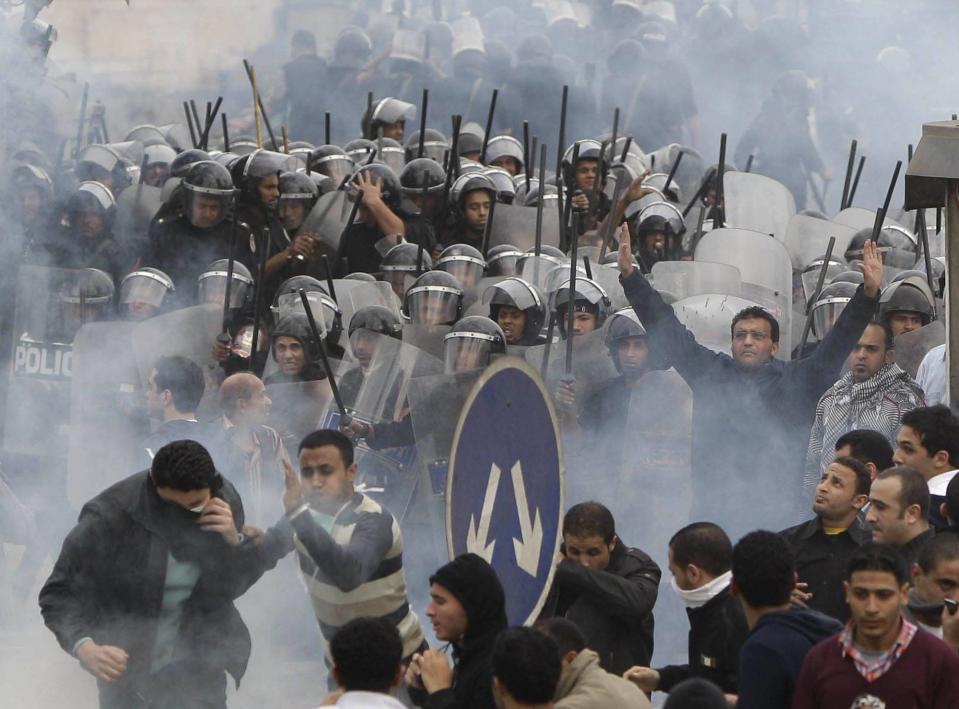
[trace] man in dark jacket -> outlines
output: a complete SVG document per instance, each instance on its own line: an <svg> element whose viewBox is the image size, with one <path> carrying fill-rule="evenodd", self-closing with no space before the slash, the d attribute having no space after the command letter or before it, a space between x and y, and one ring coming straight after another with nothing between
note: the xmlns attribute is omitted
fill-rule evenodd
<svg viewBox="0 0 959 709"><path fill-rule="evenodd" d="M614 519L607 507L595 502L586 502L575 505L567 512L563 522L563 546L558 556L554 580L541 617L564 617L576 624L585 635L587 647L596 651L604 670L619 675L633 665L648 665L653 651L653 607L656 601L661 574L660 568L649 556L639 549L627 547L616 535Z"/></svg>
<svg viewBox="0 0 959 709"><path fill-rule="evenodd" d="M626 296L648 332L650 343L658 347L689 385L694 395L692 459L694 516L720 522L728 529L738 530L747 520L752 527L768 524L779 528L798 517L801 473L811 423L819 397L835 381L845 359L869 321L876 306L884 268L875 244L869 241L864 249L864 283L811 357L788 362L773 359L779 349L779 324L772 315L758 307L748 308L734 316L731 329L731 357L700 345L649 283L633 267L628 230L624 227L621 231L618 263ZM744 464L744 450L760 452L757 460ZM763 504L750 506L748 517L741 514L750 500L761 500Z"/></svg>
<svg viewBox="0 0 959 709"><path fill-rule="evenodd" d="M38 596L44 620L64 650L76 656L87 670L97 677L101 707L226 707L226 670L239 683L250 655L250 635L233 603L261 574L252 545L240 532L243 522L242 504L232 485L217 474L207 451L195 441L175 441L157 451L151 470L140 472L110 487L85 505L75 528L68 534L52 573Z"/></svg>
<svg viewBox="0 0 959 709"><path fill-rule="evenodd" d="M813 510L816 516L808 521L785 530L780 533L794 552L800 587L794 595L794 600L800 600L808 607L844 622L850 617L843 586L846 561L859 546L871 540L871 529L858 515L868 499L871 482L869 472L864 465L854 458L842 457L830 464L816 489Z"/></svg>
<svg viewBox="0 0 959 709"><path fill-rule="evenodd" d="M811 647L843 628L838 621L815 611L790 608L790 598L795 582L795 560L786 542L777 534L766 531L757 531L746 535L735 546L733 552L731 589L741 599L750 631L740 653L737 709L789 709L803 660Z"/></svg>
<svg viewBox="0 0 959 709"><path fill-rule="evenodd" d="M632 667L624 676L648 693L657 690L668 693L681 682L692 677L708 679L727 693L736 694L739 653L748 630L742 604L730 591L732 544L723 530L715 524L703 522L689 525L676 532L669 544L669 568L673 575L672 586L687 607L690 626L687 665L669 666L656 670L646 667Z"/></svg>

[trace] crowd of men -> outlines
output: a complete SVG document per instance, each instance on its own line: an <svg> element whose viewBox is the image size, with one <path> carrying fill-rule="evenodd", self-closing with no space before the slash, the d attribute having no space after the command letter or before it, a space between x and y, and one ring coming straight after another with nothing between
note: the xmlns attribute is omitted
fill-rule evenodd
<svg viewBox="0 0 959 709"><path fill-rule="evenodd" d="M315 701L347 707L646 707L663 692L667 707L942 708L959 706L959 425L946 393L944 233L934 213L853 207L859 177L850 158L840 210L829 217L820 192L831 182L840 119L824 98L825 65L780 55L729 90L743 99L760 83L769 94L726 160L725 135L715 165L702 134L716 119L697 107L693 85L730 80L706 65L745 37L792 37L791 23L755 22L765 3L616 2L573 4L590 18L551 5L490 6L440 17L424 8L362 9L325 53L310 30L296 29L280 87L218 128L219 101L202 114L185 104L187 124L134 125L117 142L82 112L76 141L3 133L0 356L5 366L0 541L25 546L0 608L6 622L38 588L42 618L63 649L96 677L101 707L224 707L228 674L238 686L259 641L293 654L318 645L330 674ZM567 502L549 590L532 627L510 627L505 589L489 560L471 552L448 561L443 500L454 435L467 395L491 363L506 356L521 358L543 379L562 437ZM655 628L684 624L656 609L664 567L689 619L686 662L657 648ZM38 76L53 39L33 17L18 35ZM318 628L274 606L302 586ZM248 627L234 603L245 595L263 603L263 616ZM809 2L807 27L823 28L825 7ZM902 49L881 54L876 66L894 74Z"/></svg>

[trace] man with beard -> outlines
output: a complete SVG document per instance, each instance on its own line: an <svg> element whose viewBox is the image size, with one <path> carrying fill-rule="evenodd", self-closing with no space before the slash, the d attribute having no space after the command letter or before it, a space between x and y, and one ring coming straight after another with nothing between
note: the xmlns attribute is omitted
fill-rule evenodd
<svg viewBox="0 0 959 709"><path fill-rule="evenodd" d="M757 306L745 309L732 318L730 356L700 345L648 282L634 269L628 230L624 227L621 231L618 263L625 294L640 320L653 335L651 339L692 389L694 398L692 452L695 517L715 520L737 532L745 521L730 501L763 500L763 506L751 506L750 527L767 523L780 527L798 517L796 506L801 481L800 468L816 402L831 383L873 314L883 274L882 261L874 243L867 242L861 267L864 283L811 357L787 362L774 359L779 350L779 324L771 314ZM758 441L763 441L763 464L743 465L743 450ZM714 495L715 489L723 489L723 495Z"/></svg>
<svg viewBox="0 0 959 709"><path fill-rule="evenodd" d="M253 546L240 532L244 513L237 491L217 473L208 452L196 441L175 441L158 450L151 467L111 486L84 506L77 525L65 539L59 558L39 597L42 615L63 649L74 656L97 679L101 707L226 707L226 671L239 683L251 652L249 634L233 603L261 574Z"/></svg>

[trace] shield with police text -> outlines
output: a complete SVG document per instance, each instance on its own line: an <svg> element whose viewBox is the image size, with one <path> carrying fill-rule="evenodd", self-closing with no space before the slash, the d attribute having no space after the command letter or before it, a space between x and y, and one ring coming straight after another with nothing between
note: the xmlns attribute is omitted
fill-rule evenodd
<svg viewBox="0 0 959 709"><path fill-rule="evenodd" d="M460 416L450 462L447 486L447 540L451 558L472 551L491 563L504 588L508 588L506 611L511 625L528 623L538 615L552 580L554 568L552 561L560 545L561 519L564 512L564 485L565 469L557 418L545 387L536 372L521 359L506 357L492 364L477 381Z"/></svg>

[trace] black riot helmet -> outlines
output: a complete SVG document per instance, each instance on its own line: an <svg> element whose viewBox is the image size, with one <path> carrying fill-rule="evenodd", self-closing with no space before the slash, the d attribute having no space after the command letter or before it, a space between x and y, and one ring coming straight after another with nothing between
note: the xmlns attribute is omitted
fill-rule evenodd
<svg viewBox="0 0 959 709"><path fill-rule="evenodd" d="M229 270L229 259L220 259L210 264L198 278L198 304L212 303L222 307L226 296L226 286ZM244 264L235 260L233 264L232 283L230 290L230 309L235 310L242 309L252 293L254 281L250 272Z"/></svg>
<svg viewBox="0 0 959 709"><path fill-rule="evenodd" d="M800 276L805 300L808 303L814 293L815 285L826 259L825 253L811 260L802 270ZM838 256L830 256L829 262L826 268L826 277L827 281L845 271L846 265Z"/></svg>
<svg viewBox="0 0 959 709"><path fill-rule="evenodd" d="M396 296L402 300L415 279L420 275L432 269L432 260L427 250L413 243L403 242L392 247L384 256L380 264L381 279L385 282L389 283Z"/></svg>
<svg viewBox="0 0 959 709"><path fill-rule="evenodd" d="M390 138L382 137L376 140L377 150L376 160L387 165L398 175L402 170L406 162L406 153L400 143Z"/></svg>
<svg viewBox="0 0 959 709"><path fill-rule="evenodd" d="M295 171L297 164L297 158L286 154L262 149L258 149L242 157L234 163L231 169L233 180L243 198L255 204L260 203L259 184L262 179L288 171Z"/></svg>
<svg viewBox="0 0 959 709"><path fill-rule="evenodd" d="M303 289L307 294L315 292L326 293L326 288L318 279L307 275L298 275L287 279L280 284L276 291L271 309L275 318L292 309L294 303L301 303L299 293Z"/></svg>
<svg viewBox="0 0 959 709"><path fill-rule="evenodd" d="M393 212L399 207L402 195L402 191L400 181L396 174L388 165L381 163L371 163L358 168L350 179L351 187L355 188L358 176L363 173L366 178L375 182L379 182L382 200Z"/></svg>
<svg viewBox="0 0 959 709"><path fill-rule="evenodd" d="M295 338L301 343L305 353L305 367L312 366L317 366L321 363L320 345L314 336L307 317L303 312L294 312L290 311L279 318L274 327L271 334L271 352L273 359L277 362L276 343L278 337L283 336Z"/></svg>
<svg viewBox="0 0 959 709"><path fill-rule="evenodd" d="M198 162L212 160L208 152L198 149L190 149L179 153L176 157L170 164L170 173L172 177L177 177L184 178L192 166Z"/></svg>
<svg viewBox="0 0 959 709"><path fill-rule="evenodd" d="M309 163L311 170L326 175L336 182L337 187L351 174L355 167L352 160L340 146L326 144L318 147L310 152Z"/></svg>
<svg viewBox="0 0 959 709"><path fill-rule="evenodd" d="M585 159L597 161L597 174L599 179L603 178L606 162L601 143L592 139L585 139L574 142L564 153L562 163L562 173L564 184L576 186L575 172L579 162ZM576 153L577 145L579 149L575 165L572 159Z"/></svg>
<svg viewBox="0 0 959 709"><path fill-rule="evenodd" d="M78 217L86 215L103 217L103 227L99 234L104 234L110 231L116 211L116 203L110 190L104 185L95 181L87 181L81 183L69 198L66 205L66 213L69 224L74 231L79 228Z"/></svg>
<svg viewBox="0 0 959 709"><path fill-rule="evenodd" d="M523 206L536 207L540 200L540 187L537 181L531 180L529 191L523 196ZM559 196L557 186L547 183L543 189L543 197L544 209L556 206Z"/></svg>
<svg viewBox="0 0 959 709"><path fill-rule="evenodd" d="M876 246L882 255L884 265L890 267L898 269L912 269L916 264L919 252L918 241L916 237L901 226L888 224L884 226L879 233ZM859 260L863 259L865 241L872 238L872 227L858 230L851 240L844 255L845 261Z"/></svg>
<svg viewBox="0 0 959 709"><path fill-rule="evenodd" d="M473 172L459 176L453 183L450 189L450 201L458 217L462 217L464 213L464 203L466 195L477 190L484 190L488 192L491 200L495 200L497 191L493 182L481 172Z"/></svg>
<svg viewBox="0 0 959 709"><path fill-rule="evenodd" d="M416 117L416 106L392 97L388 97L373 102L366 110L361 120L362 135L369 140L374 140L381 136L381 130L385 125L402 124Z"/></svg>
<svg viewBox="0 0 959 709"><path fill-rule="evenodd" d="M522 334L510 344L527 345L535 344L545 321L547 312L546 305L542 296L532 284L518 277L508 277L488 287L483 295L483 302L488 302L490 306L489 318L498 322L499 311L505 305L522 311L527 318Z"/></svg>
<svg viewBox="0 0 959 709"><path fill-rule="evenodd" d="M305 314L299 290L304 291L318 328L322 330L321 334L328 344L338 346L339 337L342 332L342 313L337 304L326 292L322 284L317 279L302 275L292 277L281 283L277 290L272 308L274 319L278 321L291 313Z"/></svg>
<svg viewBox="0 0 959 709"><path fill-rule="evenodd" d="M336 39L333 51L330 67L351 69L361 69L366 63L372 51L372 43L366 32L358 26L348 25L342 29Z"/></svg>
<svg viewBox="0 0 959 709"><path fill-rule="evenodd" d="M348 330L348 334L351 339L357 330L366 330L394 338L399 339L402 333L402 322L392 310L380 305L370 305L356 311L350 321Z"/></svg>
<svg viewBox="0 0 959 709"><path fill-rule="evenodd" d="M364 138L358 138L348 142L344 147L344 151L354 164L354 169L369 162L372 155L374 159L378 151L378 145L374 141Z"/></svg>
<svg viewBox="0 0 959 709"><path fill-rule="evenodd" d="M506 135L498 135L490 138L487 144L485 159L486 165L499 167L514 175L522 173L525 169L524 160L524 152L522 143L514 137Z"/></svg>
<svg viewBox="0 0 959 709"><path fill-rule="evenodd" d="M822 340L833 326L841 313L858 290L858 284L847 281L836 281L823 287L816 301L812 306L812 314L813 318L812 329L818 339Z"/></svg>
<svg viewBox="0 0 959 709"><path fill-rule="evenodd" d="M647 338L647 331L632 308L626 307L613 312L607 321L604 341L610 356L617 370L622 374L624 370L619 358L619 344L630 338ZM648 353L646 359L640 370L655 369L663 369L667 368L664 362L653 363Z"/></svg>
<svg viewBox="0 0 959 709"><path fill-rule="evenodd" d="M498 324L484 316L474 315L465 317L457 322L449 333L444 336L444 348L445 370L448 373L460 372L483 368L490 364L493 355L506 353L506 338Z"/></svg>
<svg viewBox="0 0 959 709"><path fill-rule="evenodd" d="M440 194L445 186L446 173L438 162L428 158L417 158L409 161L404 167L399 177L403 194L409 197L414 197L418 195L422 195L425 184L427 194Z"/></svg>
<svg viewBox="0 0 959 709"><path fill-rule="evenodd" d="M78 156L75 171L76 178L82 182L95 181L112 182L112 192L117 195L132 183L126 168L134 166L129 157L142 158L142 144L137 141L118 144L95 144L85 147Z"/></svg>
<svg viewBox="0 0 959 709"><path fill-rule="evenodd" d="M47 171L40 167L26 163L18 166L12 171L11 180L15 188L20 192L31 190L37 191L43 203L47 203L53 198L53 182Z"/></svg>
<svg viewBox="0 0 959 709"><path fill-rule="evenodd" d="M405 294L404 305L405 314L413 324L426 325L448 325L458 321L462 308L463 291L458 279L443 271L428 271L417 278Z"/></svg>
<svg viewBox="0 0 959 709"><path fill-rule="evenodd" d="M458 135L457 146L457 157L461 157L473 154L478 154L482 151L483 137L482 132L477 133L476 131L466 129L462 129Z"/></svg>
<svg viewBox="0 0 959 709"><path fill-rule="evenodd" d="M500 244L489 249L486 259L487 263L487 274L490 276L513 276L518 274L517 266L519 259L524 256L524 252L511 244Z"/></svg>
<svg viewBox="0 0 959 709"><path fill-rule="evenodd" d="M366 282L376 282L377 279L371 274L363 272L354 272L344 276L342 280L352 280Z"/></svg>
<svg viewBox="0 0 959 709"><path fill-rule="evenodd" d="M930 290L924 274L909 275L889 284L881 293L879 301L879 318L888 324L892 315L897 312L910 312L919 314L923 326L930 323L934 315L934 295Z"/></svg>
<svg viewBox="0 0 959 709"><path fill-rule="evenodd" d="M427 128L424 135L423 158L428 158L442 165L444 157L450 146L445 136L439 131L431 128ZM407 163L419 158L419 130L415 130L405 141L405 150Z"/></svg>
<svg viewBox="0 0 959 709"><path fill-rule="evenodd" d="M72 341L78 329L87 322L106 320L111 315L115 290L113 279L106 273L96 268L85 268L71 274L57 286L56 295L57 306L49 316L47 336L57 342L67 343Z"/></svg>
<svg viewBox="0 0 959 709"><path fill-rule="evenodd" d="M593 280L583 277L577 277L574 297L572 298L575 311L591 313L596 316L596 328L600 327L605 321L608 314L611 301L603 288ZM552 308L556 315L558 325L562 336L566 338L566 319L570 298L570 282L566 278L553 295Z"/></svg>
<svg viewBox="0 0 959 709"><path fill-rule="evenodd" d="M167 295L175 291L175 287L171 278L164 272L158 269L150 267L143 267L124 276L120 283L119 290L118 303L126 312L125 314L136 319L146 319L161 310Z"/></svg>
<svg viewBox="0 0 959 709"><path fill-rule="evenodd" d="M184 215L193 226L200 228L211 228L225 219L232 204L235 191L231 175L225 167L212 160L203 160L193 164L183 178L180 184L183 197Z"/></svg>
<svg viewBox="0 0 959 709"><path fill-rule="evenodd" d="M482 171L482 174L489 178L496 188L496 201L505 204L512 204L516 196L516 189L511 176L506 170L498 167L489 167Z"/></svg>
<svg viewBox="0 0 959 709"><path fill-rule="evenodd" d="M454 276L460 283L463 288L469 288L476 284L484 274L486 263L480 251L474 247L467 244L458 243L451 245L442 251L434 266L436 270L444 271Z"/></svg>
<svg viewBox="0 0 959 709"><path fill-rule="evenodd" d="M308 213L319 197L319 189L315 181L304 173L298 172L284 172L279 175L280 200L301 200L306 202L306 210Z"/></svg>

